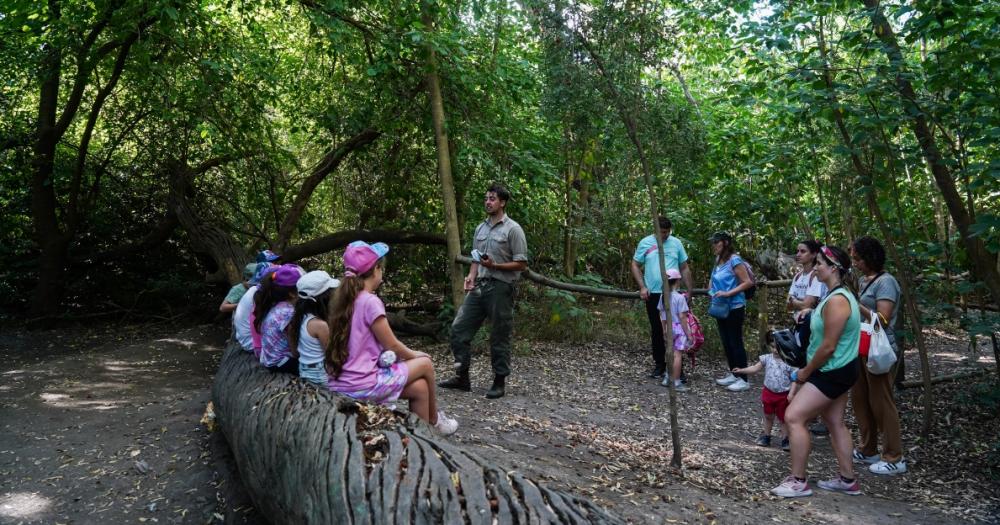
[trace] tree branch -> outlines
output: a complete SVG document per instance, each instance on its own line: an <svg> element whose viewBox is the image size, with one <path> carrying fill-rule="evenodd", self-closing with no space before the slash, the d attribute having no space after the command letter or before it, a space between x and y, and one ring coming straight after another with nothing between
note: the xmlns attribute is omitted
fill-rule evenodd
<svg viewBox="0 0 1000 525"><path fill-rule="evenodd" d="M81 183L86 164L86 160L93 131L105 102L107 98L115 88L121 76L129 53L132 46L138 38L138 33L132 33L122 43L115 61L111 76L106 84L97 94L88 116L87 122L78 148L76 165L74 170L70 187L67 226L67 231L75 231L78 225L80 213L79 204Z"/></svg>
<svg viewBox="0 0 1000 525"><path fill-rule="evenodd" d="M313 193L318 186L330 173L334 171L349 154L375 141L382 133L372 128L366 128L342 144L326 153L322 160L315 166L310 174L303 182L291 207L286 214L278 230L276 248L282 251L288 243L300 219L306 208Z"/></svg>
<svg viewBox="0 0 1000 525"><path fill-rule="evenodd" d="M362 240L368 242L382 242L398 244L446 245L446 239L443 234L426 232L414 232L390 230L346 230L327 235L301 244L287 247L282 253L282 261L290 262L307 257L328 252L344 247L349 243L356 240Z"/></svg>

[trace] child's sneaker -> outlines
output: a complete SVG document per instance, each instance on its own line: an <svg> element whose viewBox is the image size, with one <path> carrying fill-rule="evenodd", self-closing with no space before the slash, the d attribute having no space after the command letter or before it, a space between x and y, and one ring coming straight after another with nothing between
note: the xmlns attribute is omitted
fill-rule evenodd
<svg viewBox="0 0 1000 525"><path fill-rule="evenodd" d="M792 476L787 476L780 485L771 489L770 492L774 495L787 498L810 496L813 494L806 480L800 481Z"/></svg>
<svg viewBox="0 0 1000 525"><path fill-rule="evenodd" d="M877 455L867 456L857 449L853 449L852 458L855 463L872 464L878 463L880 460L880 455L876 454Z"/></svg>
<svg viewBox="0 0 1000 525"><path fill-rule="evenodd" d="M858 480L855 479L849 483L843 480L842 476L839 475L832 479L818 482L817 484L819 488L830 491L839 492L849 495L857 495L861 494L860 486Z"/></svg>
<svg viewBox="0 0 1000 525"><path fill-rule="evenodd" d="M771 436L765 435L760 435L755 442L756 445L764 447L769 447L771 443Z"/></svg>
<svg viewBox="0 0 1000 525"><path fill-rule="evenodd" d="M437 416L437 422L433 425L436 431L443 436L451 435L457 431L459 425L455 419L447 417L443 411L438 411Z"/></svg>
<svg viewBox="0 0 1000 525"><path fill-rule="evenodd" d="M904 473L907 471L907 466L905 460L901 460L894 463L890 462L880 461L871 465L869 468L870 472L881 475L896 475Z"/></svg>
<svg viewBox="0 0 1000 525"><path fill-rule="evenodd" d="M781 449L786 452L790 451L790 445L789 438L787 437L783 437L781 443Z"/></svg>

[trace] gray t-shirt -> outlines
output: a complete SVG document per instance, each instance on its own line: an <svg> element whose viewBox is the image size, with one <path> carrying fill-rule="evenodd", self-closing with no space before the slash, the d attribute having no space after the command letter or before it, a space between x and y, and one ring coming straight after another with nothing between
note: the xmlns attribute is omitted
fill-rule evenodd
<svg viewBox="0 0 1000 525"><path fill-rule="evenodd" d="M525 235L520 225L508 216L504 218L492 226L488 218L476 228L474 237L473 248L477 250L482 254L487 254L496 263L504 263L516 261L527 262L527 245ZM478 271L477 278L484 278L491 277L509 283L518 280L521 272L513 271L490 269L480 265Z"/></svg>
<svg viewBox="0 0 1000 525"><path fill-rule="evenodd" d="M901 288L898 282L891 274L885 272L875 278L870 287L868 284L871 280L863 276L859 281L859 287L863 292L858 301L865 307L873 311L877 310L877 300L888 300L893 302L894 306L888 326L885 331L894 350L897 350L894 332L900 307Z"/></svg>

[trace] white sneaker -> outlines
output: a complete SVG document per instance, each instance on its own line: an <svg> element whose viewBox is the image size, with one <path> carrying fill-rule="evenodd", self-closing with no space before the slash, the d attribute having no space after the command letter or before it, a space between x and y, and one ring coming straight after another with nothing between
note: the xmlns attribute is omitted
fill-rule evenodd
<svg viewBox="0 0 1000 525"><path fill-rule="evenodd" d="M870 472L881 475L898 475L906 472L907 468L905 460L901 460L894 463L883 461L879 461L873 464L869 467Z"/></svg>
<svg viewBox="0 0 1000 525"><path fill-rule="evenodd" d="M725 377L715 380L718 385L723 386L729 386L739 379L731 373L728 373Z"/></svg>
<svg viewBox="0 0 1000 525"><path fill-rule="evenodd" d="M728 391L739 392L744 391L749 389L750 387L749 383L743 379L737 378L736 380L726 387Z"/></svg>
<svg viewBox="0 0 1000 525"><path fill-rule="evenodd" d="M880 455L865 456L862 452L857 449L853 449L852 458L855 463L859 463L871 465L880 462Z"/></svg>
<svg viewBox="0 0 1000 525"><path fill-rule="evenodd" d="M799 481L791 476L787 476L780 485L771 489L770 492L775 495L787 498L810 496L814 493L812 491L809 487L807 481Z"/></svg>
<svg viewBox="0 0 1000 525"><path fill-rule="evenodd" d="M450 435L456 432L458 428L458 423L455 419L447 417L443 411L438 411L437 416L437 421L433 426L438 433L444 436Z"/></svg>

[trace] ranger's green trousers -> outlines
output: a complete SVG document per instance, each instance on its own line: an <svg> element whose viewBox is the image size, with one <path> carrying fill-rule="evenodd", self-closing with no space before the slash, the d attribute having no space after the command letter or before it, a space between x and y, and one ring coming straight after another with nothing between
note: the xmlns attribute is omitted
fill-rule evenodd
<svg viewBox="0 0 1000 525"><path fill-rule="evenodd" d="M490 337L491 364L494 374L498 376L510 375L511 336L513 328L514 297L516 285L492 278L477 279L476 285L466 296L452 325L450 342L452 352L461 369L468 370L471 362L471 342L479 328L486 319L490 319L492 326Z"/></svg>

